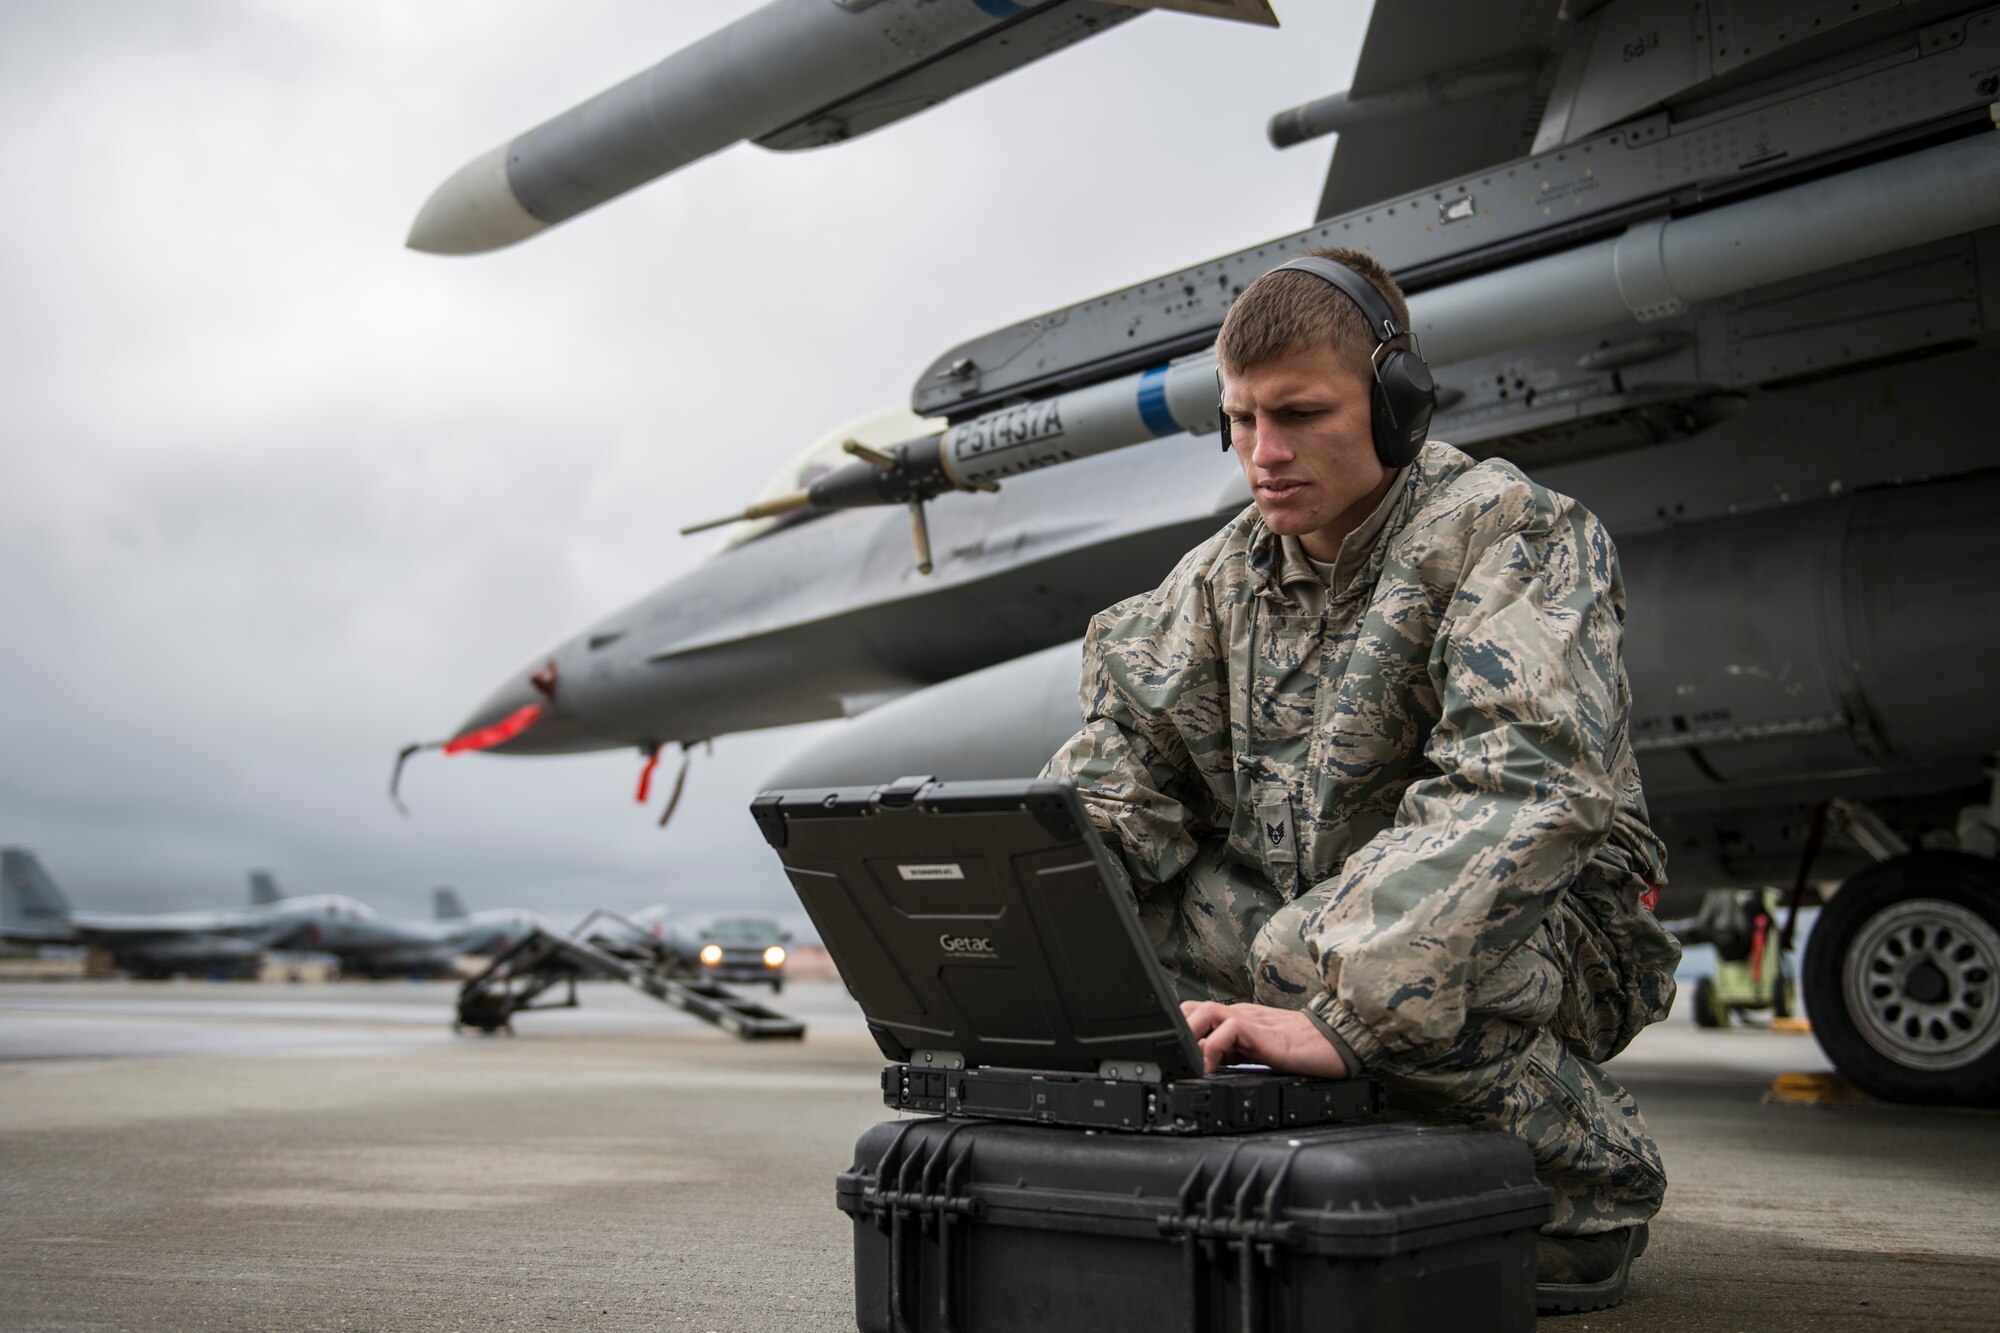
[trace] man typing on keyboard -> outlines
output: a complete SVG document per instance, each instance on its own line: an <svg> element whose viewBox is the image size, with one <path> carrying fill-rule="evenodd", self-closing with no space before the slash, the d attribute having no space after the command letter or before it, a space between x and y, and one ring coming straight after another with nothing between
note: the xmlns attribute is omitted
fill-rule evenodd
<svg viewBox="0 0 2000 1333"><path fill-rule="evenodd" d="M1621 653L1623 586L1610 536L1590 513L1500 460L1479 461L1423 436L1431 399L1429 374L1410 346L1408 308L1384 269L1359 252L1319 250L1259 278L1234 302L1217 342L1225 439L1249 481L1254 503L1184 558L1159 587L1097 615L1086 639L1081 695L1085 724L1044 772L1076 783L1091 817L1132 879L1139 910L1211 1068L1241 1061L1332 1077L1368 1073L1408 1113L1499 1128L1527 1140L1556 1205L1538 1252L1538 1299L1549 1312L1615 1305L1666 1187L1659 1155L1633 1099L1600 1065L1670 1007L1678 947L1651 916L1649 892L1665 878L1627 737L1628 689Z"/></svg>

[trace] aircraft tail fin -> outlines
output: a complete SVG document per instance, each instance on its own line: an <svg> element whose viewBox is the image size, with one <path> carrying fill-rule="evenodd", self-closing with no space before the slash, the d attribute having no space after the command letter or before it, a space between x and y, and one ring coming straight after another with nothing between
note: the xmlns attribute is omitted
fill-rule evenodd
<svg viewBox="0 0 2000 1333"><path fill-rule="evenodd" d="M61 940L70 937L70 904L34 854L24 849L0 848L0 935L26 940Z"/></svg>
<svg viewBox="0 0 2000 1333"><path fill-rule="evenodd" d="M467 916L466 910L455 889L450 887L438 887L433 891L434 918L438 920L460 919Z"/></svg>
<svg viewBox="0 0 2000 1333"><path fill-rule="evenodd" d="M250 903L254 906L270 905L279 901L281 896L271 872L260 870L254 870L249 873Z"/></svg>

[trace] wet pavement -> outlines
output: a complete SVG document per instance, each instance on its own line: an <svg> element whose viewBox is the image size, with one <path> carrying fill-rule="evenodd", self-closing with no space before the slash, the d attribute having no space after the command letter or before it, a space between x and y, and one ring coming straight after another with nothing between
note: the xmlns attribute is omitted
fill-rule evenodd
<svg viewBox="0 0 2000 1333"><path fill-rule="evenodd" d="M744 1044L616 985L584 986L582 1008L520 1016L515 1037L452 1036L450 985L397 982L311 986L98 983L0 985L0 1327L12 1329L231 1328L614 1328L808 1330L852 1328L849 1230L831 1189L859 1131L885 1116L875 1087L881 1059L837 984L793 984L776 1003L809 1023L804 1043ZM1647 1032L1612 1068L1638 1095L1665 1153L1673 1189L1623 1309L1542 1322L1556 1330L1994 1329L2000 1318L2000 1116L1909 1108L1767 1105L1763 1093L1776 1072L1827 1068L1809 1036L1754 1030L1699 1032L1679 1016Z"/></svg>

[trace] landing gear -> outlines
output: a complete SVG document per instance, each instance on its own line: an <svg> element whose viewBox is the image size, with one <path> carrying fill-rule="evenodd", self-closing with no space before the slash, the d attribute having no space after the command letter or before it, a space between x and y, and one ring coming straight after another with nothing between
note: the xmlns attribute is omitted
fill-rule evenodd
<svg viewBox="0 0 2000 1333"><path fill-rule="evenodd" d="M1789 1018L1797 1008L1794 982L1788 972L1781 971L1776 978L1760 982L1752 975L1748 963L1724 961L1718 964L1716 976L1701 976L1696 980L1691 1007L1692 1022L1699 1028L1710 1029L1729 1027L1737 1017L1754 1024L1758 1013L1768 1010L1772 1018Z"/></svg>
<svg viewBox="0 0 2000 1333"><path fill-rule="evenodd" d="M1878 863L1849 879L1821 912L1806 953L1803 980L1814 1033L1829 1058L1853 1083L1879 1098L1912 1103L2000 1106L2000 863L1958 851L1915 851Z"/></svg>
<svg viewBox="0 0 2000 1333"><path fill-rule="evenodd" d="M1754 1022L1756 1015L1768 1013L1775 1018L1787 1017L1797 1008L1792 978L1779 957L1777 920L1781 911L1776 894L1767 890L1716 890L1706 895L1696 918L1671 927L1684 943L1705 943L1714 947L1716 958L1713 973L1696 979L1690 1007L1693 1024L1704 1029L1726 1028L1738 1017Z"/></svg>

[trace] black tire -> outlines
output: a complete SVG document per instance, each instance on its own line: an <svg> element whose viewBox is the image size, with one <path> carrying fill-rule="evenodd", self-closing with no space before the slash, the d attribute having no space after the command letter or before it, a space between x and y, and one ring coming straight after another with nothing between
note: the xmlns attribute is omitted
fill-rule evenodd
<svg viewBox="0 0 2000 1333"><path fill-rule="evenodd" d="M1781 969L1774 985L1773 995L1772 1014L1774 1018L1788 1018L1792 1016L1796 1007L1793 991L1794 981L1788 973Z"/></svg>
<svg viewBox="0 0 2000 1333"><path fill-rule="evenodd" d="M1694 992L1692 1018L1697 1027L1711 1029L1723 1026L1726 1022L1726 1013L1716 1004L1715 983L1711 977L1703 976L1697 980Z"/></svg>
<svg viewBox="0 0 2000 1333"><path fill-rule="evenodd" d="M1802 980L1814 1035L1835 1067L1860 1088L1883 1100L1938 1105L2000 1106L2000 863L1961 852L1918 851L1869 867L1846 882L1819 915L1806 954Z"/></svg>

